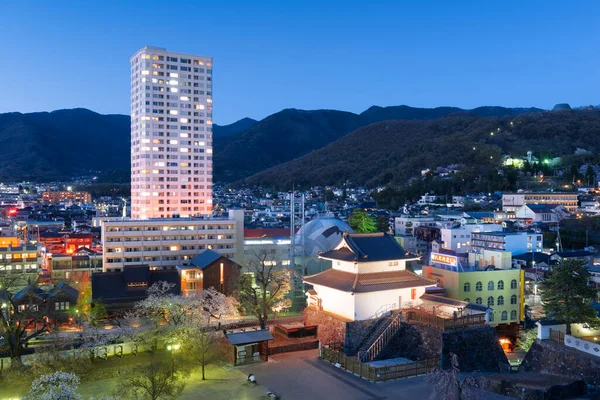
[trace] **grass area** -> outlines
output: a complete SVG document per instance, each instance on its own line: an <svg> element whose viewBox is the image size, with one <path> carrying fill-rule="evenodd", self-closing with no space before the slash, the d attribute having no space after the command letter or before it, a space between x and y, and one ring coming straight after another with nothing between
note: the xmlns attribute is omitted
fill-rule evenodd
<svg viewBox="0 0 600 400"><path fill-rule="evenodd" d="M214 400L227 400L232 399L249 400L264 398L266 390L260 386L255 386L248 383L244 374L238 369L225 368L220 366L208 366L205 374L208 380L202 381L200 369L193 370L185 381L186 386L180 398L182 400L189 400L203 398ZM130 367L143 362L147 360L148 356L141 354L137 356L127 356L121 359L113 356L107 360L97 360L93 365L93 370L88 374L89 378L82 380L79 391L86 399L92 396L111 395L117 383L117 371L122 367ZM11 384L4 382L0 387L0 400L17 399L21 398L28 393L30 385L17 383Z"/></svg>

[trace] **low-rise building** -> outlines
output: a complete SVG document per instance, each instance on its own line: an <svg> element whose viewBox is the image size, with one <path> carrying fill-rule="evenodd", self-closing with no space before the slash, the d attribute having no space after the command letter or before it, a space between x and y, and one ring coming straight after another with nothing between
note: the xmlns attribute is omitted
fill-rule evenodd
<svg viewBox="0 0 600 400"><path fill-rule="evenodd" d="M562 263L566 261L580 261L586 263L586 265L594 265L594 254L589 251L585 250L575 250L573 251L567 251L555 252L550 255L550 261L557 263Z"/></svg>
<svg viewBox="0 0 600 400"><path fill-rule="evenodd" d="M83 204L87 204L92 203L92 199L89 192L83 192L63 191L51 192L47 191L42 193L42 201L51 204L56 204L64 202L74 202Z"/></svg>
<svg viewBox="0 0 600 400"><path fill-rule="evenodd" d="M538 223L551 224L556 224L569 215L565 207L559 204L525 204L516 211L515 215L517 219L524 221L528 224Z"/></svg>
<svg viewBox="0 0 600 400"><path fill-rule="evenodd" d="M9 245L6 247L0 247L0 273L4 272L19 273L37 273L40 271L41 259L36 245L26 244L16 246Z"/></svg>
<svg viewBox="0 0 600 400"><path fill-rule="evenodd" d="M212 288L228 296L234 292L234 285L236 280L240 275L242 267L230 259L215 251L211 250L205 250L191 259L187 265L177 266L180 275L181 291L184 295L191 295L196 294L205 289Z"/></svg>
<svg viewBox="0 0 600 400"><path fill-rule="evenodd" d="M308 304L311 308L329 313L346 320L350 321L371 319L382 315L389 310L419 305L426 288L435 286L435 282L421 277L406 269L406 262L415 258L406 252L393 237L385 233L371 234L354 234L344 233L341 243L331 250L320 254L319 257L332 261L332 268L323 272L303 278L304 282L313 286L308 292Z"/></svg>
<svg viewBox="0 0 600 400"><path fill-rule="evenodd" d="M558 204L564 206L568 212L575 212L578 206L578 197L579 193L575 192L524 192L520 193L503 193L502 198L502 210L506 212L516 212L521 207L526 204Z"/></svg>
<svg viewBox="0 0 600 400"><path fill-rule="evenodd" d="M172 284L169 294L181 294L180 276L176 270L154 270L146 265L138 265L136 266L125 266L122 271L113 271L93 273L92 278L92 298L93 302L105 305L107 310L114 312L122 311L133 308L136 302L146 299L148 295L146 290L154 284L161 281Z"/></svg>
<svg viewBox="0 0 600 400"><path fill-rule="evenodd" d="M503 228L501 225L493 224L489 224L473 224L457 225L450 228L443 228L440 230L441 234L441 240L440 247L449 250L459 253L466 253L470 251L471 247L471 234L474 232L478 233L485 232L502 232Z"/></svg>
<svg viewBox="0 0 600 400"><path fill-rule="evenodd" d="M513 254L522 254L528 252L541 252L543 248L543 236L541 233L527 232L472 232L471 248L469 252L476 253L480 253L485 249L490 250L507 251Z"/></svg>
<svg viewBox="0 0 600 400"><path fill-rule="evenodd" d="M188 264L189 260L202 251L208 249L216 251L242 265L244 264L243 228L244 229L243 210L230 210L228 216L223 218L174 218L139 220L118 219L104 221L102 225L103 255L103 267L105 272L113 270L123 270L124 266L144 264L154 268L167 268L174 269L178 266Z"/></svg>
<svg viewBox="0 0 600 400"><path fill-rule="evenodd" d="M457 256L450 254L437 255L432 253L431 265L423 267L423 276L429 279L436 280L439 286L445 288L449 297L455 299L482 305L486 305L493 310L489 315L489 323L496 326L503 325L516 333L519 323L524 317L524 278L522 270L513 268L505 269L488 268L482 269L468 266L460 263Z"/></svg>

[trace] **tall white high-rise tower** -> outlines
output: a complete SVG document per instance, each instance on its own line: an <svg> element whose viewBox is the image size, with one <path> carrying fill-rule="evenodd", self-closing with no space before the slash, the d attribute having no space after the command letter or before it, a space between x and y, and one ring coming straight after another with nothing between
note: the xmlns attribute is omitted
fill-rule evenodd
<svg viewBox="0 0 600 400"><path fill-rule="evenodd" d="M213 58L169 52L162 48L147 46L140 50L130 59L131 71L131 219L167 218L176 217L183 218L212 212L212 70Z"/></svg>

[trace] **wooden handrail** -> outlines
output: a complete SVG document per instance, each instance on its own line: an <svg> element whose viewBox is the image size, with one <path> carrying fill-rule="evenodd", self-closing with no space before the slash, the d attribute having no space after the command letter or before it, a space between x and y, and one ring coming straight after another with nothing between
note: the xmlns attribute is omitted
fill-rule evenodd
<svg viewBox="0 0 600 400"><path fill-rule="evenodd" d="M360 361L365 362L372 361L384 348L395 335L399 329L401 325L401 314L398 314L385 329L366 351L358 353L358 357Z"/></svg>

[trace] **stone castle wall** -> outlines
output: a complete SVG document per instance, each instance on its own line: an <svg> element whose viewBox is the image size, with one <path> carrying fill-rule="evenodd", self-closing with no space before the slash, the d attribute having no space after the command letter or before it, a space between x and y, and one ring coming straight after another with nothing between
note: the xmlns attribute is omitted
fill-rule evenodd
<svg viewBox="0 0 600 400"><path fill-rule="evenodd" d="M536 372L544 374L551 374L564 376L576 379L582 379L588 384L597 386L600 385L600 357L594 356L552 341L546 340L536 340L531 347L524 360L521 366L521 370L527 372Z"/></svg>

